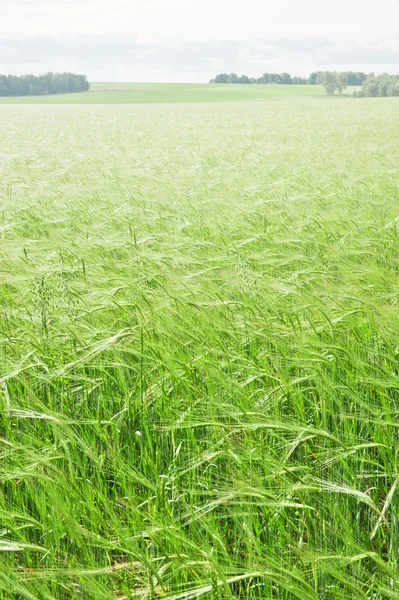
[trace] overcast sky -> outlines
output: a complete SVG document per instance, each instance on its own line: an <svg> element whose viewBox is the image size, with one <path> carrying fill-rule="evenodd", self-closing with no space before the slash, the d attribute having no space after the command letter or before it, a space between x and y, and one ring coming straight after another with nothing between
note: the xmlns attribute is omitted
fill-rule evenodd
<svg viewBox="0 0 399 600"><path fill-rule="evenodd" d="M218 71L233 71L257 77L266 71L287 71L292 74L307 75L312 71L325 68L334 69L399 72L399 0L272 0L0 0L0 72L17 74L65 70L87 73L91 81L206 81Z"/></svg>

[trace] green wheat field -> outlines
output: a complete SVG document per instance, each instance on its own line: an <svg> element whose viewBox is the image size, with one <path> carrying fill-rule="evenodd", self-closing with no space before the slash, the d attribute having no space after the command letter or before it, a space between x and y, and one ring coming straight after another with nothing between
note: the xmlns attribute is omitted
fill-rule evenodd
<svg viewBox="0 0 399 600"><path fill-rule="evenodd" d="M262 93L258 90L216 91L213 103L189 102L187 85L183 103L177 89L151 103L130 105L109 91L120 105L3 105L0 112L0 596L1 600L186 600L190 599L373 600L399 599L399 163L399 99L355 99L300 96L221 102L222 95ZM136 94L145 103L147 90Z"/></svg>
<svg viewBox="0 0 399 600"><path fill-rule="evenodd" d="M0 104L26 103L31 104L135 104L191 103L270 100L285 97L300 97L319 96L324 94L324 89L318 85L282 85L276 84L266 85L176 84L158 84L94 83L88 92L45 96L17 97L0 97Z"/></svg>

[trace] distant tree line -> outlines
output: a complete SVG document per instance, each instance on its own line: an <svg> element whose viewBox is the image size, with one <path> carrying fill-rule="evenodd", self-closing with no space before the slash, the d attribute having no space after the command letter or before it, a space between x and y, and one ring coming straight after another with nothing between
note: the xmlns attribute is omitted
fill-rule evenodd
<svg viewBox="0 0 399 600"><path fill-rule="evenodd" d="M361 90L353 92L355 97L376 97L399 96L399 75L393 75L383 74L376 76L370 76L367 80L363 82Z"/></svg>
<svg viewBox="0 0 399 600"><path fill-rule="evenodd" d="M260 78L250 78L245 75L238 76L236 73L220 73L215 78L210 80L210 83L231 84L273 84L296 85L315 85L320 84L324 74L329 72L318 71L311 74L308 78L304 77L291 76L290 74L286 73L279 74L275 73L264 73ZM369 76L362 72L350 72L340 73L342 81L346 80L346 85L353 86L361 86Z"/></svg>
<svg viewBox="0 0 399 600"><path fill-rule="evenodd" d="M73 93L87 91L91 87L85 75L80 75L69 73L49 73L39 76L29 75L16 76L12 75L0 75L0 96L16 97L19 96L39 96L53 94Z"/></svg>
<svg viewBox="0 0 399 600"><path fill-rule="evenodd" d="M384 74L376 76L372 72L362 83L360 91L354 90L353 97L376 97L399 96L399 75L392 75ZM347 88L349 84L348 73L327 71L319 74L317 82L323 86L328 94L332 95L337 91L341 94L343 90Z"/></svg>

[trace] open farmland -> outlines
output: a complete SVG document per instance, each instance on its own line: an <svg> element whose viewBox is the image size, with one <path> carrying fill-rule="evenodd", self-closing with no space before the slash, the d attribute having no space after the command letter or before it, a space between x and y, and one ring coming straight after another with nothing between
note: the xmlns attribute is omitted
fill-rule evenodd
<svg viewBox="0 0 399 600"><path fill-rule="evenodd" d="M290 98L269 102L111 106L2 106L0 120L0 366L0 599L79 600L277 598L281 600L399 599L398 549L399 337L399 99Z"/></svg>
<svg viewBox="0 0 399 600"><path fill-rule="evenodd" d="M283 85L277 84L263 85L179 84L146 84L110 83L93 83L88 92L45 96L13 97L0 97L0 103L47 104L142 104L153 103L157 104L174 103L231 102L269 100L285 97L302 97L319 96L325 94L321 85Z"/></svg>

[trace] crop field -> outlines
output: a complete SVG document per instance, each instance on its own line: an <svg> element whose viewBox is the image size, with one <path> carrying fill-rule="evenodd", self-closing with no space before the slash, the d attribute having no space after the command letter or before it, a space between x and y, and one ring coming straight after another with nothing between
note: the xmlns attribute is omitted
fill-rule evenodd
<svg viewBox="0 0 399 600"><path fill-rule="evenodd" d="M399 99L298 98L258 102L82 106L78 105L2 106L0 116L0 599L4 600L176 600L181 599L378 600L399 598L399 454Z"/></svg>
<svg viewBox="0 0 399 600"><path fill-rule="evenodd" d="M158 84L94 83L88 92L47 96L37 96L14 98L0 97L0 103L11 104L19 103L28 104L142 104L153 103L157 104L172 103L226 102L270 100L285 97L304 97L319 96L324 94L323 86L313 85L253 85L191 84Z"/></svg>

